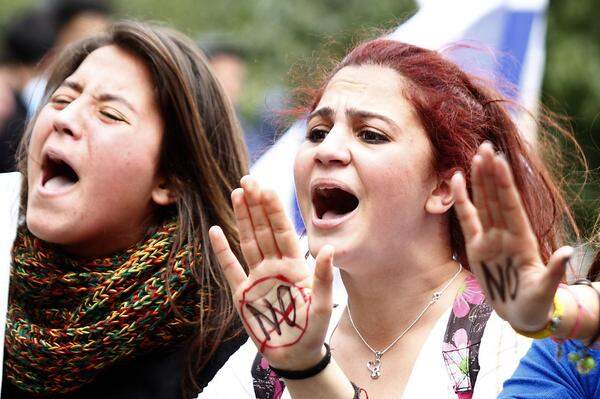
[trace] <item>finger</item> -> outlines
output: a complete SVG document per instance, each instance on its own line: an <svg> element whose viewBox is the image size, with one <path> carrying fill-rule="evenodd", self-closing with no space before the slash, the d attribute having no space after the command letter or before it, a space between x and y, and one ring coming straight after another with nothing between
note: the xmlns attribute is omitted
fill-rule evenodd
<svg viewBox="0 0 600 399"><path fill-rule="evenodd" d="M324 245L317 255L314 275L312 297L315 314L316 313L328 318L331 313L332 305L333 263L334 249L331 245Z"/></svg>
<svg viewBox="0 0 600 399"><path fill-rule="evenodd" d="M257 243L248 208L244 199L244 190L240 188L233 190L231 197L235 216L239 232L241 249L247 264L250 269L254 268L263 258Z"/></svg>
<svg viewBox="0 0 600 399"><path fill-rule="evenodd" d="M495 181L497 189L498 198L503 219L506 223L506 228L512 233L519 236L533 235L528 216L524 208L520 195L518 191L509 165L504 156L497 156L494 161L495 173Z"/></svg>
<svg viewBox="0 0 600 399"><path fill-rule="evenodd" d="M553 297L557 289L565 274L565 270L570 259L574 253L574 249L569 246L563 246L554 252L550 258L547 267L547 272L543 284L543 291L547 293L549 297Z"/></svg>
<svg viewBox="0 0 600 399"><path fill-rule="evenodd" d="M454 205L466 242L470 242L475 236L480 233L482 229L477 210L468 198L468 194L466 188L466 182L464 177L461 172L456 172L450 181L452 193L454 198Z"/></svg>
<svg viewBox="0 0 600 399"><path fill-rule="evenodd" d="M226 238L221 228L217 226L212 226L209 230L209 236L212 248L227 280L233 292L235 292L239 286L247 277L241 265L235 255L232 251Z"/></svg>
<svg viewBox="0 0 600 399"><path fill-rule="evenodd" d="M492 227L501 228L501 229L505 228L505 222L501 214L497 190L495 183L495 173L494 160L495 156L492 144L486 142L481 145L479 153L482 157L482 175L485 203L491 223Z"/></svg>
<svg viewBox="0 0 600 399"><path fill-rule="evenodd" d="M269 190L264 190L262 194L262 204L268 219L279 251L282 256L297 258L302 257L299 247L298 239L294 227L287 216L279 199L273 191Z"/></svg>
<svg viewBox="0 0 600 399"><path fill-rule="evenodd" d="M485 197L482 174L482 157L478 154L473 157L471 172L471 180L473 203L477 211L482 228L485 232L491 227L491 222L485 202Z"/></svg>
<svg viewBox="0 0 600 399"><path fill-rule="evenodd" d="M249 212L254 231L255 238L263 257L275 257L279 255L272 229L261 202L261 189L257 182L249 176L244 176L241 180L241 185L244 190L244 198L248 207Z"/></svg>

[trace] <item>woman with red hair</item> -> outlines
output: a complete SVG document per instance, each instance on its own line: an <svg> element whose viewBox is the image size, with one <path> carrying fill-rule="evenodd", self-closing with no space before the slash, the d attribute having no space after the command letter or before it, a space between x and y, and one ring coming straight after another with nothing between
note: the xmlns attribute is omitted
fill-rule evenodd
<svg viewBox="0 0 600 399"><path fill-rule="evenodd" d="M317 258L314 274L308 270L293 229L273 191L262 190L251 177L245 177L231 195L248 273L230 250L227 239L217 226L210 231L213 248L232 288L239 313L251 338L230 360L200 397L243 397L346 398L367 396L378 398L494 398L530 343L520 337L488 307L483 293L469 269L464 238L453 207L455 198L449 182L456 171L469 171L472 158L482 143L488 141L505 154L533 227L543 262L547 262L574 224L568 206L540 157L524 142L507 109L504 98L435 52L395 41L380 39L363 43L347 55L323 82L307 105L307 135L295 159L295 182L299 206L306 226L310 253ZM332 264L338 267L348 296L346 305L332 303ZM519 287L519 277L511 274L497 280L498 295L509 296Z"/></svg>

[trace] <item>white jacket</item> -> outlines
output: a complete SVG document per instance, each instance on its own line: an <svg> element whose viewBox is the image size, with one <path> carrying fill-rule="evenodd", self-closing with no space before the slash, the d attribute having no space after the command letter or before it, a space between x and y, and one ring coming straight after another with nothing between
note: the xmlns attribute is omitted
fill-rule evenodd
<svg viewBox="0 0 600 399"><path fill-rule="evenodd" d="M480 370L473 394L473 399L483 399L496 398L502 389L504 381L510 377L531 345L531 340L517 334L506 321L503 320L493 311L485 328L479 351ZM415 362L401 399L419 399L424 398L447 399L457 399L456 395L442 355L442 343L450 314L451 308L442 314L423 345ZM252 365L258 350L253 341L249 340L232 355L197 399L256 399L251 372ZM329 339L345 308L345 303L340 303L333 311L326 340ZM292 399L286 388L281 399Z"/></svg>
<svg viewBox="0 0 600 399"><path fill-rule="evenodd" d="M5 173L0 175L0 326L2 333L0 333L0 364L3 364L4 342L4 327L6 323L6 317L11 257L11 250L16 233L19 205L19 198L21 182L21 175L18 173ZM0 390L2 385L2 377L0 374Z"/></svg>

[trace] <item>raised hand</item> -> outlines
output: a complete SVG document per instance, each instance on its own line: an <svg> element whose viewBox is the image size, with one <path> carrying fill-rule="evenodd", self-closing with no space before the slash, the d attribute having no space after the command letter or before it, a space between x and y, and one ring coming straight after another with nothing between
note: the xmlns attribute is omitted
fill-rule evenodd
<svg viewBox="0 0 600 399"><path fill-rule="evenodd" d="M552 256L546 267L540 258L538 244L525 211L510 168L505 158L495 153L491 143L483 143L472 161L471 177L473 202L468 197L464 176L458 173L452 178L451 184L455 200L455 208L465 237L467 254L471 269L484 289L489 302L500 316L509 322L515 329L525 331L538 331L545 327L550 317L554 295L564 274L565 265L573 250L569 247L560 248Z"/></svg>
<svg viewBox="0 0 600 399"><path fill-rule="evenodd" d="M241 249L249 271L248 276L232 251L221 229L214 225L210 230L210 239L218 260L231 287L238 310L247 331L259 350L273 367L290 370L302 370L313 366L320 361L324 354L324 340L331 313L332 303L331 292L333 247L324 245L317 256L314 276L308 269L300 249L295 231L275 193L260 189L258 183L248 176L241 179L241 187L233 191L231 196L239 232Z"/></svg>

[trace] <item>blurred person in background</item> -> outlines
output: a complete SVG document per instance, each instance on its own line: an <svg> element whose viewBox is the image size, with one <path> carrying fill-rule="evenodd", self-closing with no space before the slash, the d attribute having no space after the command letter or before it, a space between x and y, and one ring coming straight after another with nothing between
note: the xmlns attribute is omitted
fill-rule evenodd
<svg viewBox="0 0 600 399"><path fill-rule="evenodd" d="M113 10L110 4L105 0L56 0L50 3L49 8L53 14L55 22L57 26L57 36L54 48L59 51L69 44L94 35L107 29Z"/></svg>
<svg viewBox="0 0 600 399"><path fill-rule="evenodd" d="M27 117L27 102L24 93L24 89L29 81L40 73L39 65L45 55L53 46L56 33L51 15L47 12L42 10L33 9L18 16L9 23L4 30L2 38L3 44L3 51L0 55L0 173L16 171L16 161L15 156L18 143L23 133Z"/></svg>
<svg viewBox="0 0 600 399"><path fill-rule="evenodd" d="M72 43L97 34L107 29L110 23L113 10L109 2L102 0L52 0L43 9L48 15L54 25L55 33L53 45L47 57L47 64L51 63L55 54L59 54L65 47ZM32 117L41 101L45 90L46 76L42 73L28 82L24 90L28 117Z"/></svg>
<svg viewBox="0 0 600 399"><path fill-rule="evenodd" d="M259 129L242 115L240 111L240 103L242 94L245 86L247 73L247 52L242 46L231 42L221 41L216 41L199 44L204 51L208 58L212 68L227 95L231 101L235 109L242 128L250 157L251 162L257 159L272 143L264 137Z"/></svg>

